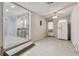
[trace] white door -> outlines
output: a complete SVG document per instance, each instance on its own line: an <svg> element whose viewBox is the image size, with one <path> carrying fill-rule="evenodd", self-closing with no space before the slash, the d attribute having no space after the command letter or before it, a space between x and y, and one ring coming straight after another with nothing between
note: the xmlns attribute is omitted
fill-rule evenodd
<svg viewBox="0 0 79 59"><path fill-rule="evenodd" d="M67 21L65 20L60 20L58 23L57 35L58 39L63 39L67 40L68 38L68 34L67 25Z"/></svg>
<svg viewBox="0 0 79 59"><path fill-rule="evenodd" d="M66 39L67 41L67 22L62 22L62 39Z"/></svg>
<svg viewBox="0 0 79 59"><path fill-rule="evenodd" d="M61 31L62 32L61 28L61 24L62 23L58 22L57 34L57 38L60 39L61 39L61 33L62 35Z"/></svg>

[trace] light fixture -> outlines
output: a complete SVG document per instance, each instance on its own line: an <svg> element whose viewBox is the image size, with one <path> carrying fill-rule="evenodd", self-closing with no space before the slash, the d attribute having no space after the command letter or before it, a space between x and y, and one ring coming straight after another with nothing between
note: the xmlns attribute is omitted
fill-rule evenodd
<svg viewBox="0 0 79 59"><path fill-rule="evenodd" d="M55 18L55 19L59 17L56 15L52 17Z"/></svg>
<svg viewBox="0 0 79 59"><path fill-rule="evenodd" d="M15 8L15 7L12 3L11 8Z"/></svg>
<svg viewBox="0 0 79 59"><path fill-rule="evenodd" d="M57 19L55 18L59 18L58 17L56 12L55 11L52 18Z"/></svg>
<svg viewBox="0 0 79 59"><path fill-rule="evenodd" d="M8 12L10 10L6 9L5 11Z"/></svg>

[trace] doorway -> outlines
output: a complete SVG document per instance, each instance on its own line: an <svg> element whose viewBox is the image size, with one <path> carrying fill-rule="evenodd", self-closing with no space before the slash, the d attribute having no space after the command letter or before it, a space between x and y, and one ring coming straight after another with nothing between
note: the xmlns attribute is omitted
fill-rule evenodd
<svg viewBox="0 0 79 59"><path fill-rule="evenodd" d="M52 20L48 20L48 36L54 36L53 29L54 29L53 25L53 21Z"/></svg>
<svg viewBox="0 0 79 59"><path fill-rule="evenodd" d="M66 19L61 19L63 20L59 20L57 26L57 38L59 39L63 39L68 40L68 24Z"/></svg>

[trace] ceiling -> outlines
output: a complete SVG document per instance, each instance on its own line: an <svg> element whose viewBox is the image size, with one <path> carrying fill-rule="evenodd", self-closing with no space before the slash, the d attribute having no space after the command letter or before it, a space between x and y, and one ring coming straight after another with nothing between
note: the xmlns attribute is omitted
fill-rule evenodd
<svg viewBox="0 0 79 59"><path fill-rule="evenodd" d="M24 7L27 8L27 9L39 14L48 18L48 17L51 17L53 15L53 12L57 11L57 10L59 10L67 6L69 6L69 7L68 7L58 12L60 14L63 16L69 15L71 12L72 9L73 9L74 6L75 6L75 2L54 2L54 3L48 3L48 2L17 2L19 4ZM69 5L71 5L70 7ZM72 5L71 4L72 4Z"/></svg>
<svg viewBox="0 0 79 59"><path fill-rule="evenodd" d="M6 16L19 15L20 15L27 12L26 10L14 4L9 2L5 2L4 5L4 10L3 8L4 12L5 17Z"/></svg>

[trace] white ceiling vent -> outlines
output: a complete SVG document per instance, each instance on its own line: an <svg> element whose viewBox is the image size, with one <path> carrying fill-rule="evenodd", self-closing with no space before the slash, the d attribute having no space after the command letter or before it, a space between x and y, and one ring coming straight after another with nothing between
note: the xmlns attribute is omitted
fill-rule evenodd
<svg viewBox="0 0 79 59"><path fill-rule="evenodd" d="M55 2L47 2L47 4L53 4Z"/></svg>

